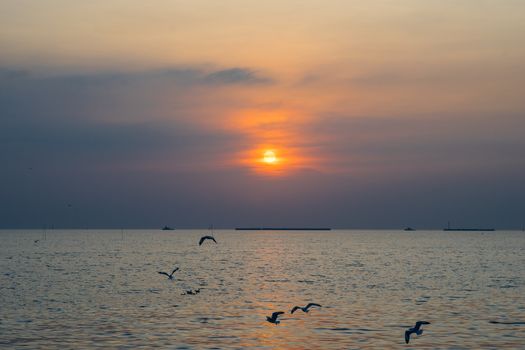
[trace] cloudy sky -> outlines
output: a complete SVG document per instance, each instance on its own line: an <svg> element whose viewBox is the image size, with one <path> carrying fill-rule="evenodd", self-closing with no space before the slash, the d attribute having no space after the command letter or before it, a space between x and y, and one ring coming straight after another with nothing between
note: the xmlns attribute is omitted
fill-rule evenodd
<svg viewBox="0 0 525 350"><path fill-rule="evenodd" d="M441 228L449 221L458 226L489 226L499 228L521 228L525 221L525 2L521 0L263 0L158 0L150 1L126 0L2 0L0 10L0 227L161 227L168 224L176 227L295 226L329 226L339 228Z"/></svg>

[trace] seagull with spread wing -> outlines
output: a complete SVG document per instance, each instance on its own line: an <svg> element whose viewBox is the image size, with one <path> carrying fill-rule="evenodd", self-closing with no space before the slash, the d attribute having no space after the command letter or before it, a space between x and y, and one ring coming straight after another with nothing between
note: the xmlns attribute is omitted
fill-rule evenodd
<svg viewBox="0 0 525 350"><path fill-rule="evenodd" d="M200 238L199 242L199 246L202 245L205 240L211 240L215 242L216 244L217 242L213 236L206 235L208 236L204 236Z"/></svg>
<svg viewBox="0 0 525 350"><path fill-rule="evenodd" d="M278 312L274 312L271 317L267 316L266 318L268 322L276 324L278 324L281 322L278 319L279 315L284 314L284 312L280 311Z"/></svg>
<svg viewBox="0 0 525 350"><path fill-rule="evenodd" d="M407 344L409 343L411 334L415 333L415 334L419 336L420 335L423 333L423 329L421 329L421 326L430 324L429 322L425 321L417 321L414 327L412 327L405 331L405 341Z"/></svg>
<svg viewBox="0 0 525 350"><path fill-rule="evenodd" d="M168 272L158 271L159 274L165 275L169 278L167 279L173 280L173 274L180 269L178 267L174 269L171 273L171 274L166 273Z"/></svg>
<svg viewBox="0 0 525 350"><path fill-rule="evenodd" d="M292 314L299 309L306 313L307 313L309 312L309 308L313 306L321 307L321 305L319 304L314 303L310 303L304 307L296 306L293 307L291 311L291 315Z"/></svg>

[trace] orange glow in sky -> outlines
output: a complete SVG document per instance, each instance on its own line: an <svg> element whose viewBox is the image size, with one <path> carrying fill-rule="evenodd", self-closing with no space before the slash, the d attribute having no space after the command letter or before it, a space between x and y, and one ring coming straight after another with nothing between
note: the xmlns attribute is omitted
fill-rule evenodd
<svg viewBox="0 0 525 350"><path fill-rule="evenodd" d="M188 152L177 149L177 171L201 171L205 169L236 166L263 174L287 175L305 170L353 174L357 171L384 174L395 169L401 172L428 163L429 152L442 146L429 147L428 133L441 145L444 135L457 138L459 145L477 126L476 135L490 134L502 125L500 115L508 115L510 126L523 115L523 66L525 51L520 39L525 29L525 0L487 1L481 7L468 0L450 2L410 0L369 2L336 0L327 5L320 0L302 2L273 0L257 1L230 0L225 6L214 1L170 1L150 6L139 0L113 1L102 0L78 1L57 0L52 2L5 0L0 7L0 81L4 76L37 77L64 77L64 91L80 91L83 104L91 106L84 116L92 122L137 125L161 125L165 132L184 130L213 135L229 135L227 145L219 141L205 153L198 142L188 142ZM152 156L132 166L158 169L167 167L165 160ZM501 134L512 134L520 127L501 128ZM55 109L69 115L69 107L56 105ZM54 79L42 81L38 78L32 84L53 83ZM425 152L415 145L423 142ZM94 20L85 22L86 13ZM80 87L68 89L73 82ZM469 116L459 120L457 115Z"/></svg>
<svg viewBox="0 0 525 350"><path fill-rule="evenodd" d="M240 156L242 165L261 175L282 175L292 170L287 158L284 157L283 148L269 147L266 144L247 151Z"/></svg>
<svg viewBox="0 0 525 350"><path fill-rule="evenodd" d="M270 165L275 164L278 162L278 159L274 151L272 150L268 150L264 152L263 159L264 162Z"/></svg>
<svg viewBox="0 0 525 350"><path fill-rule="evenodd" d="M231 117L229 126L242 134L246 135L248 139L253 141L256 146L247 150L240 151L238 158L242 166L246 167L258 174L263 175L281 175L288 173L292 170L295 157L290 150L295 138L293 134L284 126L289 119L290 112L282 110L266 110L248 109L239 112Z"/></svg>
<svg viewBox="0 0 525 350"><path fill-rule="evenodd" d="M286 144L281 144L262 144L255 147L253 149L247 150L238 155L239 163L244 167L249 169L258 175L267 176L287 176L292 175L301 169L311 168L316 168L316 159L304 156L299 148L294 147L292 143Z"/></svg>

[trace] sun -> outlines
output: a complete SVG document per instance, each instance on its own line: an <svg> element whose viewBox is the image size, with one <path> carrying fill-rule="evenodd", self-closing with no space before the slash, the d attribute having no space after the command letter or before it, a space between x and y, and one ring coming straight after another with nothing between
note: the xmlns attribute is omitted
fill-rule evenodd
<svg viewBox="0 0 525 350"><path fill-rule="evenodd" d="M263 162L265 162L267 164L275 164L278 160L274 151L272 150L266 150L264 153L263 158Z"/></svg>

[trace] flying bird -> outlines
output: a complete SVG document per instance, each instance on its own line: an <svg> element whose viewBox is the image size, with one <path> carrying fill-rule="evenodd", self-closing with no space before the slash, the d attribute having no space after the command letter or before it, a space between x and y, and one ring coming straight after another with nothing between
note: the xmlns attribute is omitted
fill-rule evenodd
<svg viewBox="0 0 525 350"><path fill-rule="evenodd" d="M200 293L200 287L199 289L193 290L192 289L188 290L181 295L195 295L199 293Z"/></svg>
<svg viewBox="0 0 525 350"><path fill-rule="evenodd" d="M168 279L172 280L173 278L173 274L178 270L180 269L178 267L174 269L171 273L172 274L165 273L167 272L160 271L157 273L164 275L165 275L169 278Z"/></svg>
<svg viewBox="0 0 525 350"><path fill-rule="evenodd" d="M281 322L276 318L280 317L278 316L285 313L281 311L278 312L274 312L271 317L267 316L266 318L268 322L276 324L278 324Z"/></svg>
<svg viewBox="0 0 525 350"><path fill-rule="evenodd" d="M414 327L412 327L405 331L405 340L406 344L408 344L410 340L410 337L412 333L416 333L418 336L422 334L423 333L423 329L421 329L421 326L424 325L430 324L429 322L425 321L417 321Z"/></svg>
<svg viewBox="0 0 525 350"><path fill-rule="evenodd" d="M300 309L304 312L307 313L309 312L309 308L313 306L321 307L321 305L314 303L310 303L304 307L296 306L293 307L291 311L291 315L292 314L297 310Z"/></svg>
<svg viewBox="0 0 525 350"><path fill-rule="evenodd" d="M199 242L199 246L203 244L204 241L208 239L208 240L212 240L216 243L218 242L213 238L215 237L211 236L208 235L206 236L201 237Z"/></svg>

